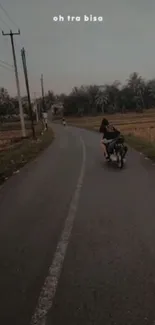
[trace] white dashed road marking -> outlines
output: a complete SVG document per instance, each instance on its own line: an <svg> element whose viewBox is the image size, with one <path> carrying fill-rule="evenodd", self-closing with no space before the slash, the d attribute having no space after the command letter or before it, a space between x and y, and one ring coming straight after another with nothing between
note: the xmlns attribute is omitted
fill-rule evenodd
<svg viewBox="0 0 155 325"><path fill-rule="evenodd" d="M31 325L46 325L46 317L48 312L52 306L54 297L56 292L59 279L61 272L69 241L73 226L73 222L74 222L77 210L79 199L84 177L86 160L86 151L84 142L82 138L80 139L82 146L83 153L82 164L80 173L75 192L71 202L68 215L66 219L64 229L63 231L55 253L53 261L49 269L49 273L46 279L39 298L37 307L31 321Z"/></svg>

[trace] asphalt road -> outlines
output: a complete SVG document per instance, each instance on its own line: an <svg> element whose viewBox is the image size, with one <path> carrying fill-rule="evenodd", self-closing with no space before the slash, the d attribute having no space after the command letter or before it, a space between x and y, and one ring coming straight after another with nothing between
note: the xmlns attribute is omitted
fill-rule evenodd
<svg viewBox="0 0 155 325"><path fill-rule="evenodd" d="M138 153L130 149L125 169L121 171L115 168L105 165L99 146L99 135L85 130L55 126L56 138L53 144L35 161L25 166L17 175L12 177L0 191L0 324L7 325L30 325L33 315L39 315L38 299L40 295L40 305L44 305L45 317L36 316L36 325L58 325L62 324L75 325L155 325L155 172L155 167ZM50 268L50 281L46 281L49 273ZM42 288L46 289L41 297Z"/></svg>

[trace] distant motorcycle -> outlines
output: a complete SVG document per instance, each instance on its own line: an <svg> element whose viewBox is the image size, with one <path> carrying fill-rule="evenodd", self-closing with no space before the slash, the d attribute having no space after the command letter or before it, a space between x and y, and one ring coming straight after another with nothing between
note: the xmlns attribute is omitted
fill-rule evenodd
<svg viewBox="0 0 155 325"><path fill-rule="evenodd" d="M128 149L128 148L124 143L124 137L120 136L116 141L114 147L113 152L109 153L110 155L108 162L110 163L111 162L116 162L116 163L118 167L118 168L122 169L124 167L125 159ZM108 146L108 145L107 143L106 146ZM108 147L107 147L107 151L108 149Z"/></svg>
<svg viewBox="0 0 155 325"><path fill-rule="evenodd" d="M62 122L64 126L66 126L66 122L64 118L63 118Z"/></svg>

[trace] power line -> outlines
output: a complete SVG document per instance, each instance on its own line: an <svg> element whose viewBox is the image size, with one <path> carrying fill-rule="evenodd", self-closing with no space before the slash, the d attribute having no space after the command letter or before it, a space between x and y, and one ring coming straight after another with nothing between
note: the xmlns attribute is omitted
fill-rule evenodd
<svg viewBox="0 0 155 325"><path fill-rule="evenodd" d="M0 17L1 22L8 28L11 29L9 25Z"/></svg>
<svg viewBox="0 0 155 325"><path fill-rule="evenodd" d="M0 7L8 18L12 23L13 24L17 27L18 30L19 28L17 24L16 24L10 16L7 11L0 2Z"/></svg>
<svg viewBox="0 0 155 325"><path fill-rule="evenodd" d="M0 62L0 67L1 67L10 71L12 71L14 70L10 68L4 65L3 66Z"/></svg>
<svg viewBox="0 0 155 325"><path fill-rule="evenodd" d="M0 7L12 23L13 24L19 29L20 29L16 23L12 20L10 16L7 12L5 8L3 7L1 3L0 2ZM9 28L10 31L11 29L11 28L9 24L7 23L0 17L0 19L4 25L8 28ZM21 52L22 45L21 47L19 44L14 44L17 45L19 48ZM1 27L0 30L2 31Z"/></svg>
<svg viewBox="0 0 155 325"><path fill-rule="evenodd" d="M9 64L9 63L4 61L0 59L0 62L3 64L8 66L9 67L13 68L13 65Z"/></svg>

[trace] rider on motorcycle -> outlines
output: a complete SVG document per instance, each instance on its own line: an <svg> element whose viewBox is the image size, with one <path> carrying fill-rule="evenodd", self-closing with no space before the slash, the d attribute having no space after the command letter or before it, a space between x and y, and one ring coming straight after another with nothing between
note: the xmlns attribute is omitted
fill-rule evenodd
<svg viewBox="0 0 155 325"><path fill-rule="evenodd" d="M63 116L62 121L63 125L65 126L66 125L66 121L64 117Z"/></svg>
<svg viewBox="0 0 155 325"><path fill-rule="evenodd" d="M117 140L120 135L120 132L115 128L111 125L107 119L103 118L100 128L99 132L103 134L101 142L101 146L104 151L104 152L106 159L110 159L110 154L113 153L114 147Z"/></svg>

